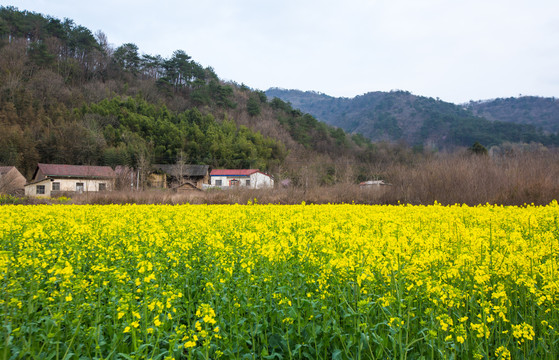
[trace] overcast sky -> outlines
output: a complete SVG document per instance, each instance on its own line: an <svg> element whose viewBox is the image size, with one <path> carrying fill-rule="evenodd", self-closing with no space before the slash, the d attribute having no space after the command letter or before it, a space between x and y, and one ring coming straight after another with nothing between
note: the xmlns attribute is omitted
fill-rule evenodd
<svg viewBox="0 0 559 360"><path fill-rule="evenodd" d="M351 97L372 91L406 90L418 95L433 97L456 103L501 97L528 95L559 97L559 0L274 0L158 0L98 0L94 1L66 0L22 0L1 3L59 18L69 18L95 32L104 31L114 48L126 43L135 43L142 53L170 57L175 50L182 49L201 65L213 67L220 78L235 81L263 91L271 87L318 91L334 96Z"/></svg>

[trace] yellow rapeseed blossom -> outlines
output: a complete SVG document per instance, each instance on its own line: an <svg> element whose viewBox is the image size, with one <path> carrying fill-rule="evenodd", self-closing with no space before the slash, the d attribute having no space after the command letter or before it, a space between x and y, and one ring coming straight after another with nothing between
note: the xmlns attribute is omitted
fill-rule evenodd
<svg viewBox="0 0 559 360"><path fill-rule="evenodd" d="M368 357L365 344L375 342L379 356L388 358L413 357L434 353L448 358L522 358L527 356L546 358L545 353L559 353L558 329L559 293L559 206L555 201L547 206L443 205L418 206L312 205L218 205L206 206L106 205L0 206L0 305L13 357L24 356L22 348L40 358L53 357L64 343L68 354L91 348L90 356L102 358L116 349L123 353L135 353L138 358L176 356L199 345L205 359L248 354L265 357L284 345L300 344L309 357ZM145 346L148 341L170 344L164 351L156 343ZM265 345L261 336L271 336L270 344ZM322 349L319 354L309 353L313 349Z"/></svg>

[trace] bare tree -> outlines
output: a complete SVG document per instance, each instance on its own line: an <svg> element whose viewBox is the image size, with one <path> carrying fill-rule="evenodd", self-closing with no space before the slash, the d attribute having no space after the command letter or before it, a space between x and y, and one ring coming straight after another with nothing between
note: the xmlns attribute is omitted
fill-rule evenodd
<svg viewBox="0 0 559 360"><path fill-rule="evenodd" d="M180 152L181 153L177 154L176 164L173 168L173 174L172 174L177 180L177 186L181 186L184 182L184 179L186 167L186 156L184 152L180 151Z"/></svg>
<svg viewBox="0 0 559 360"><path fill-rule="evenodd" d="M149 158L146 154L140 152L137 163L138 168L138 172L137 189L145 189L145 188L147 184L147 180L151 166L151 162Z"/></svg>
<svg viewBox="0 0 559 360"><path fill-rule="evenodd" d="M0 89L11 94L15 93L15 90L20 86L25 70L25 65L27 57L26 53L27 49L27 43L23 40L18 40L4 46L0 50Z"/></svg>

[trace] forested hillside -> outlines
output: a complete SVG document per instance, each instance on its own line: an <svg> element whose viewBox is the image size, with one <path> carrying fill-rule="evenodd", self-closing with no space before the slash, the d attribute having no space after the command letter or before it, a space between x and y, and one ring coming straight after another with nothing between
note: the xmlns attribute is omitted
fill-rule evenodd
<svg viewBox="0 0 559 360"><path fill-rule="evenodd" d="M532 121L516 121L518 124L505 121L507 116L499 116L495 107L482 107L483 103L479 104L478 110L475 114L470 110L461 106L431 98L417 96L405 91L381 92L373 92L352 98L336 98L320 93L278 89L270 89L265 93L270 97L278 97L290 103L295 107L311 114L321 121L341 128L351 133L360 133L372 140L404 141L410 145L436 147L469 146L476 142L487 146L496 145L506 142L538 142L547 145L557 145L559 140L556 134L559 123L555 120L556 128L547 127L553 134L541 132L535 125L543 125L535 121L539 114L534 114ZM553 123L552 112L548 110L549 116L541 119L549 125ZM495 114L489 121L485 116L489 113ZM501 115L511 113L501 109Z"/></svg>
<svg viewBox="0 0 559 360"><path fill-rule="evenodd" d="M94 33L70 20L0 6L0 135L0 165L16 165L28 178L38 162L121 165L144 168L151 163L174 163L179 158L191 164L207 164L215 167L256 168L299 181L304 176L320 183L336 182L349 165L362 170L369 161L387 158L387 152L406 157L401 150L374 145L360 136L350 136L340 129L329 126L277 99L269 101L264 93L236 83L221 81L211 67L199 64L183 50L176 50L170 58L142 53L135 44L129 43L113 48L104 32Z"/></svg>
<svg viewBox="0 0 559 360"><path fill-rule="evenodd" d="M500 98L492 100L480 101L473 101L467 104L467 108L472 111L475 115L484 117L489 120L496 121L510 122L520 124L528 124L549 133L555 133L559 132L559 99L530 96L523 96L516 98Z"/></svg>

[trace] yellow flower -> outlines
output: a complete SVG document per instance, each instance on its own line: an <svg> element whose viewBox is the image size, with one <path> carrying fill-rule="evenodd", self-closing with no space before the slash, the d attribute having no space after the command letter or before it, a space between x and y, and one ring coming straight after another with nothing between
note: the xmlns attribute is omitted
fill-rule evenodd
<svg viewBox="0 0 559 360"><path fill-rule="evenodd" d="M510 360L511 358L511 354L509 350L503 346L501 346L495 350L495 355L499 360Z"/></svg>
<svg viewBox="0 0 559 360"><path fill-rule="evenodd" d="M189 341L184 344L184 348L187 348L185 349L191 348L196 346L196 342L194 341Z"/></svg>
<svg viewBox="0 0 559 360"><path fill-rule="evenodd" d="M209 324L212 325L216 323L216 320L211 317L212 316L207 315L203 317L203 320L204 322Z"/></svg>
<svg viewBox="0 0 559 360"><path fill-rule="evenodd" d="M289 324L293 324L294 320L294 319L290 317L287 317L283 319L282 322L285 323Z"/></svg>

